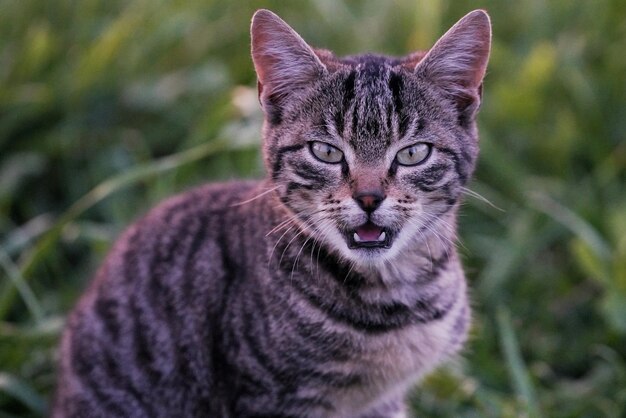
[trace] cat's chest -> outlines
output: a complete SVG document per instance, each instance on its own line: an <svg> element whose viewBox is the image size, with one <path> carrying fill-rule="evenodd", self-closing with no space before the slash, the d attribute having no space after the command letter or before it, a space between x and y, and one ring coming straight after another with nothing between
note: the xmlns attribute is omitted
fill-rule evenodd
<svg viewBox="0 0 626 418"><path fill-rule="evenodd" d="M362 352L355 356L354 361L359 363L364 373L380 377L380 381L391 380L413 375L417 371L421 371L430 364L436 363L441 349L447 344L448 336L443 325L439 323L414 325L406 329L389 333L385 335L368 337Z"/></svg>
<svg viewBox="0 0 626 418"><path fill-rule="evenodd" d="M406 390L424 375L438 365L444 357L449 337L446 331L446 326L441 323L431 323L412 326L405 329L376 336L369 336L357 342L361 349L355 351L352 357L343 365L360 376L360 384L336 392L336 403L338 411L352 411L361 406L395 396L402 396Z"/></svg>

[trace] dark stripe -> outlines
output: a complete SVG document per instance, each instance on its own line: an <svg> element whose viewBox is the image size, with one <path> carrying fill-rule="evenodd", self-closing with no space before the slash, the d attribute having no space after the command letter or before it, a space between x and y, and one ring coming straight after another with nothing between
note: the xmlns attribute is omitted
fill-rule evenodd
<svg viewBox="0 0 626 418"><path fill-rule="evenodd" d="M415 122L416 126L415 127L415 131L416 133L421 131L425 128L426 124L426 121L422 118L418 118Z"/></svg>
<svg viewBox="0 0 626 418"><path fill-rule="evenodd" d="M457 181L454 179L446 183L435 188L439 191L439 195L429 196L429 200L432 202L443 202L447 205L442 210L433 214L437 216L441 216L449 211L453 208L457 201L457 194L452 192L451 188Z"/></svg>
<svg viewBox="0 0 626 418"><path fill-rule="evenodd" d="M441 270L447 266L450 256L453 251L452 245L448 244L447 243L447 247L443 249L443 253L440 257L435 259L431 259L431 262L420 268L419 272L415 280L422 283L429 281L440 274ZM421 228L424 230L426 225ZM426 230L425 233L429 233Z"/></svg>
<svg viewBox="0 0 626 418"><path fill-rule="evenodd" d="M374 138L378 138L385 141L388 146L390 139L387 135L382 135L382 131L379 119L379 115L374 116L369 114L365 122L365 131L367 135Z"/></svg>
<svg viewBox="0 0 626 418"><path fill-rule="evenodd" d="M128 245L122 255L123 276L125 283L134 282L139 279L139 265L145 262L150 263L152 259L152 254L150 251L148 259L147 254L143 254L142 260L139 260L139 257L134 249L144 247L143 242L143 237L141 224L136 226L131 235L125 240L128 244Z"/></svg>
<svg viewBox="0 0 626 418"><path fill-rule="evenodd" d="M377 315L366 315L360 316L366 312L351 312L343 306L338 306L330 300L310 291L310 289L302 285L299 281L294 280L291 286L312 305L324 313L331 319L335 321L351 327L356 330L367 333L376 334L390 331L411 324L402 311L406 314L407 308L399 305L393 306L388 306L382 305L376 306L372 305L370 309L379 311Z"/></svg>
<svg viewBox="0 0 626 418"><path fill-rule="evenodd" d="M469 151L468 147L463 145L463 142L459 141L461 145L461 156L464 163L468 164L468 165L472 163L472 156Z"/></svg>
<svg viewBox="0 0 626 418"><path fill-rule="evenodd" d="M442 318L450 309L447 295L436 291L432 297L418 300L413 307L398 303L371 303L363 301L359 296L360 290L367 282L363 277L350 271L348 264L341 262L333 255L320 248L320 262L317 267L323 272L316 281L307 279L314 276L311 266L304 264L294 266L294 259L289 253L283 258L276 256L270 262L270 272L273 281L282 287L291 287L296 294L321 311L330 319L349 326L358 331L371 334L381 333L419 323L425 323ZM435 260L432 271L422 271L421 282L430 282L438 273L438 267ZM300 248L304 245L303 252L311 251L312 244L303 244L304 237L293 246ZM275 253L280 254L286 249L287 244L279 245ZM439 264L444 265L448 260L442 257ZM292 278L292 271L297 275Z"/></svg>
<svg viewBox="0 0 626 418"><path fill-rule="evenodd" d="M393 129L392 123L393 121L393 114L395 113L393 105L391 103L387 103L385 108L386 114L386 119L385 117L386 123L386 132L391 133ZM386 135L387 137L386 142L387 146L389 145L391 141L390 139L390 135Z"/></svg>
<svg viewBox="0 0 626 418"><path fill-rule="evenodd" d="M215 256L216 260L221 259L221 266L223 273L220 281L224 286L221 297L217 298L217 306L212 310L211 327L207 343L209 355L211 361L212 395L213 399L222 399L224 405L228 405L229 410L233 410L235 403L235 395L232 389L233 367L228 360L227 352L237 352L239 341L235 338L229 338L233 331L226 322L227 318L223 316L227 306L231 303L231 298L237 273L237 264L229 257L230 250L226 236L226 228L231 227L227 221L218 223L219 232L217 236L217 247L221 252Z"/></svg>
<svg viewBox="0 0 626 418"><path fill-rule="evenodd" d="M253 324L259 324L253 318L254 315L244 310L242 320L243 329L240 336L243 340L250 356L260 368L262 368L268 373L263 373L272 377L274 381L281 382L293 382L293 377L287 373L294 371L288 368L281 368L281 363L276 364L263 349L267 344L260 340L264 334L255 329ZM258 322L264 322L260 318ZM255 314L256 319L260 317Z"/></svg>
<svg viewBox="0 0 626 418"><path fill-rule="evenodd" d="M311 182L312 182L311 186L320 187L327 183L328 176L324 176L324 174L320 173L315 167L311 166L306 163L302 163L297 166L293 167L293 171L300 177Z"/></svg>
<svg viewBox="0 0 626 418"><path fill-rule="evenodd" d="M116 299L106 298L100 291L98 295L99 295L94 304L94 313L105 327L107 338L110 338L113 343L117 343L119 341L120 329L121 324L120 324L118 315L119 311L119 303Z"/></svg>
<svg viewBox="0 0 626 418"><path fill-rule="evenodd" d="M344 83L344 92L342 104L344 113L347 112L353 101L355 96L355 85L356 73L355 71L351 71L346 79Z"/></svg>
<svg viewBox="0 0 626 418"><path fill-rule="evenodd" d="M284 154L292 152L298 151L305 146L302 144L295 144L293 145L285 146L280 148L274 153L275 157L274 162L272 166L273 171L272 174L273 179L276 180L282 168L283 162L283 158Z"/></svg>
<svg viewBox="0 0 626 418"><path fill-rule="evenodd" d="M160 375L152 366L155 360L152 350L155 346L146 334L146 328L158 325L142 320L142 313L136 301L136 297L130 299L130 303L132 322L132 328L134 355L134 363L142 372L146 374L150 383L158 381Z"/></svg>
<svg viewBox="0 0 626 418"><path fill-rule="evenodd" d="M311 323L310 318L301 316L299 312L293 312L295 319L293 329L294 334L302 340L304 344L310 344L311 341L315 341L317 347L321 347L320 349L316 349L310 354L310 358L317 363L321 363L333 361L338 362L346 361L350 360L352 353L351 342L344 335L326 330L323 330L319 324Z"/></svg>
<svg viewBox="0 0 626 418"><path fill-rule="evenodd" d="M107 376L111 378L112 383L116 389L122 390L126 394L134 399L146 413L147 416L151 417L156 415L154 411L148 403L142 401L143 397L141 393L135 388L127 375L126 375L118 362L121 357L117 356L114 358L110 352L107 350L103 352L104 361L103 365L106 369ZM134 415L139 413L134 411Z"/></svg>
<svg viewBox="0 0 626 418"><path fill-rule="evenodd" d="M336 111L334 118L335 123L337 132L342 135L345 129L345 117L349 110L352 105L355 95L355 84L356 72L352 70L348 75L343 84L343 96L342 101L341 108Z"/></svg>
<svg viewBox="0 0 626 418"><path fill-rule="evenodd" d="M399 166L396 160L394 159L392 162L388 172L389 176L389 177L393 177L396 175L398 167Z"/></svg>
<svg viewBox="0 0 626 418"><path fill-rule="evenodd" d="M329 401L325 399L323 395L316 397L305 397L300 395L296 397L286 396L282 402L281 409L293 410L298 411L301 415L302 411L309 411L313 409L321 408L327 410L329 416L331 411L335 411L334 405ZM301 416L300 414L295 416Z"/></svg>
<svg viewBox="0 0 626 418"><path fill-rule="evenodd" d="M247 378L253 386L257 388L257 395L270 392L270 388L275 387L277 382L274 378L278 375L282 375L282 371L274 363L270 357L263 349L272 345L267 341L271 334L270 321L269 315L263 295L257 288L247 290L248 297L240 309L237 324L235 331L239 331L238 336L250 355L246 357L246 362L239 365L240 372L245 373L250 369L249 360L253 360L260 368L266 369L261 374L256 366L251 368L255 377L249 376ZM266 388L260 390L258 388Z"/></svg>
<svg viewBox="0 0 626 418"><path fill-rule="evenodd" d="M421 171L408 176L410 182L421 191L426 192L431 192L439 189L437 184L445 175L450 168L449 164L441 162L440 163L436 163Z"/></svg>
<svg viewBox="0 0 626 418"><path fill-rule="evenodd" d="M168 206L164 207L159 210L159 214L165 212L160 221L168 226L172 224L175 217L183 212L189 212L189 210L194 204L194 199L185 199L178 201L174 206Z"/></svg>
<svg viewBox="0 0 626 418"><path fill-rule="evenodd" d="M237 393L239 398L250 397L257 397L268 394L271 390L272 384L268 385L267 380L261 379L259 377L259 370L255 370L254 374L250 373L242 367L238 367L238 379L239 384Z"/></svg>
<svg viewBox="0 0 626 418"><path fill-rule="evenodd" d="M250 409L246 408L240 408L234 411L235 415L232 416L238 417L242 417L265 418L302 418L297 415L293 415L284 413L280 413L272 411L273 412L267 412L259 413L255 411L251 411Z"/></svg>
<svg viewBox="0 0 626 418"><path fill-rule="evenodd" d="M358 108L358 104L355 104L352 113L352 117L350 129L350 143L354 149L358 143L358 125L360 109Z"/></svg>
<svg viewBox="0 0 626 418"><path fill-rule="evenodd" d="M130 417L126 410L130 406L125 402L121 402L120 396L114 396L114 393L120 395L122 392L118 388L117 382L113 381L111 376L104 369L107 360L102 357L107 354L100 351L100 344L97 340L97 337L82 333L73 333L71 342L73 355L72 360L72 366L77 376L82 384L82 390L93 397L97 404L91 408L94 410L105 410L113 416L120 417ZM99 362L93 359L105 360Z"/></svg>
<svg viewBox="0 0 626 418"><path fill-rule="evenodd" d="M191 242L185 261L182 287L184 300L193 300L193 294L196 284L194 279L198 273L195 270L196 256L202 245L206 243L207 239L208 220L206 216L201 215L199 220L200 225L196 230ZM212 215L218 218L222 218L224 213L215 213Z"/></svg>
<svg viewBox="0 0 626 418"><path fill-rule="evenodd" d="M468 171L463 169L458 153L453 150L449 148L437 147L437 151L444 154L448 156L453 160L454 164L455 170L461 182L461 183L465 183L468 178Z"/></svg>
<svg viewBox="0 0 626 418"><path fill-rule="evenodd" d="M391 72L389 80L389 87L391 91L393 104L398 120L398 132L401 137L406 134L410 119L404 112L404 107L402 95L402 91L404 86L402 76L395 72Z"/></svg>
<svg viewBox="0 0 626 418"><path fill-rule="evenodd" d="M323 138L327 138L331 136L329 128L330 122L326 121L325 115L319 117L312 128L314 130L315 134Z"/></svg>
<svg viewBox="0 0 626 418"><path fill-rule="evenodd" d="M280 100L276 95L268 95L264 103L262 103L263 110L266 116L266 120L272 125L274 126L278 125L282 122L283 118Z"/></svg>
<svg viewBox="0 0 626 418"><path fill-rule="evenodd" d="M311 185L297 182L293 181L291 181L287 184L285 194L284 196L280 196L281 201L286 204L290 202L288 198L295 192L301 190L299 189L312 190L314 189L314 185Z"/></svg>
<svg viewBox="0 0 626 418"><path fill-rule="evenodd" d="M362 332L376 334L393 330L417 323L424 323L441 318L446 312L434 306L434 301L419 301L413 309L399 303L387 304L368 304L348 299L337 301L336 297L330 297L299 280L291 280L286 282L312 305L326 314L329 318Z"/></svg>
<svg viewBox="0 0 626 418"><path fill-rule="evenodd" d="M148 347L150 345L147 341L142 328L147 324L139 324L140 316L136 301L137 295L134 293L129 296L127 308L130 312L128 320L131 325L130 335L132 335L132 347L134 351L135 360L133 364L144 367L146 361L152 360ZM132 291L137 292L142 295L144 293L138 288L145 279L140 273L140 265L147 262L150 266L154 257L154 251L149 251L153 248L144 245L144 253L141 262L139 256L135 251L129 250L126 254L124 261L124 276L132 280L134 287ZM143 243L135 241L136 246ZM155 376L149 376L151 382ZM150 323L146 326L152 326Z"/></svg>
<svg viewBox="0 0 626 418"><path fill-rule="evenodd" d="M341 171L344 181L348 179L350 171L349 170L349 166L345 159L341 161Z"/></svg>

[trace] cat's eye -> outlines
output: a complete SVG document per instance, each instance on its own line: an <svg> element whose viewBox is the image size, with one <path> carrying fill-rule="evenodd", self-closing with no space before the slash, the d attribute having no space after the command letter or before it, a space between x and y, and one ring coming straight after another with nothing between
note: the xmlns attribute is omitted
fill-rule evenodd
<svg viewBox="0 0 626 418"><path fill-rule="evenodd" d="M343 152L337 148L333 146L323 142L313 141L309 143L311 152L315 157L323 162L333 164L341 162L343 159Z"/></svg>
<svg viewBox="0 0 626 418"><path fill-rule="evenodd" d="M396 155L396 160L400 165L410 166L417 165L423 162L430 156L431 150L431 145L424 143L418 143L411 146L401 149Z"/></svg>

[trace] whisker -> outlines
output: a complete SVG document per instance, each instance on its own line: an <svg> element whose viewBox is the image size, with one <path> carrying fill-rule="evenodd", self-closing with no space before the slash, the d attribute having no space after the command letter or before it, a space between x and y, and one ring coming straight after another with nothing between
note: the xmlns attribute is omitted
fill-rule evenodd
<svg viewBox="0 0 626 418"><path fill-rule="evenodd" d="M435 219L435 222L441 223L445 228L449 234L455 235L456 227L452 224L445 218L434 215L428 213L424 213L432 218L430 219ZM467 248L463 242L459 240L455 237L452 239L446 237L447 241L451 244L455 246L459 246L467 251Z"/></svg>
<svg viewBox="0 0 626 418"><path fill-rule="evenodd" d="M311 240L311 237L307 237L297 254L294 262L292 268L290 276L290 281L294 280L293 279L293 275L297 266L300 256L302 252L309 240Z"/></svg>
<svg viewBox="0 0 626 418"><path fill-rule="evenodd" d="M275 232L277 232L290 224L288 223L294 222L297 217L297 215L293 215L280 223L267 233L266 233L265 237L267 237Z"/></svg>
<svg viewBox="0 0 626 418"><path fill-rule="evenodd" d="M464 193L465 194L483 202L487 204L493 208L502 212L506 212L505 210L497 206L490 201L488 199L477 192L466 187L461 187L461 189Z"/></svg>
<svg viewBox="0 0 626 418"><path fill-rule="evenodd" d="M295 227L295 225L292 225L285 231L283 233L279 238L273 247L268 259L268 264L272 262L274 252L281 241L286 234L290 232L289 231Z"/></svg>
<svg viewBox="0 0 626 418"><path fill-rule="evenodd" d="M287 250L292 243L301 235L306 231L303 229L301 229L287 244L285 248L284 248L280 258L279 261L278 265L280 266Z"/></svg>
<svg viewBox="0 0 626 418"><path fill-rule="evenodd" d="M228 207L235 207L243 205L251 202L263 196L276 190L282 186L277 186L275 187L267 190L251 198L244 201L232 204Z"/></svg>
<svg viewBox="0 0 626 418"><path fill-rule="evenodd" d="M295 214L286 219L281 222L270 231L266 234L266 237L280 230L290 223L303 216L307 218L309 218L316 214L325 211L322 209L320 210L315 211L308 215L299 214Z"/></svg>
<svg viewBox="0 0 626 418"><path fill-rule="evenodd" d="M433 228L430 222L432 220L425 217L426 214L418 214L417 219L413 219L409 220L412 224L418 226L418 231L424 239L429 251L431 262L433 258L431 249L428 245L428 237L424 234L423 229L426 229L430 235L436 238L439 242L442 249L446 254L447 258L449 255L449 247L454 247L456 244L456 242L446 236L442 235L438 232L436 228ZM452 230L448 231L452 233Z"/></svg>
<svg viewBox="0 0 626 418"><path fill-rule="evenodd" d="M344 284L345 283L350 275L350 274L354 268L355 264L355 262L354 261L350 261L350 267L346 275L343 280Z"/></svg>

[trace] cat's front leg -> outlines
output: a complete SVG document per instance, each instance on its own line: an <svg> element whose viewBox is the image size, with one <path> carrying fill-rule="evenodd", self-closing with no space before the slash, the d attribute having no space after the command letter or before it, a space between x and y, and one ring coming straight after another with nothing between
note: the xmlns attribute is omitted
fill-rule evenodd
<svg viewBox="0 0 626 418"><path fill-rule="evenodd" d="M366 412L362 413L354 418L408 418L407 409L404 400L400 397L382 402L367 410Z"/></svg>

